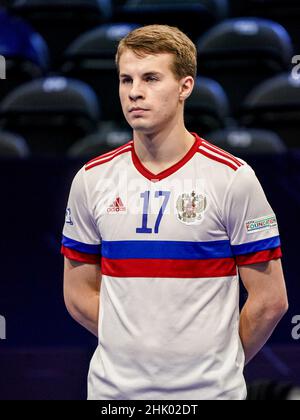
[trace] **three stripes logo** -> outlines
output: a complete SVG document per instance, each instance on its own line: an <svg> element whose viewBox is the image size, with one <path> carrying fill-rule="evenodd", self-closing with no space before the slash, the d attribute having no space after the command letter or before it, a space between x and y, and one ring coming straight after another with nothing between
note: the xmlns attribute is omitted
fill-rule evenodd
<svg viewBox="0 0 300 420"><path fill-rule="evenodd" d="M111 205L107 208L107 212L110 213L115 213L124 212L126 211L126 207L124 205L120 197L117 197Z"/></svg>

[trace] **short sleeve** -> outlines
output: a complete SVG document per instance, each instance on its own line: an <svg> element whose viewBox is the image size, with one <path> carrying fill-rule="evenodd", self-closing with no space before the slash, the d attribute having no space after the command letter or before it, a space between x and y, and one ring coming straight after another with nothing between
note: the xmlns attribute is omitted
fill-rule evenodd
<svg viewBox="0 0 300 420"><path fill-rule="evenodd" d="M101 253L101 239L95 222L92 217L91 210L84 178L84 169L81 169L76 175L73 180L69 196L66 212L65 222L63 230L63 234L61 252L68 258L81 262L95 264L100 263Z"/></svg>
<svg viewBox="0 0 300 420"><path fill-rule="evenodd" d="M254 172L250 166L245 164L237 170L225 194L223 206L224 222L230 241L232 252L235 257L238 266L258 263L267 261L281 257L281 245L276 217Z"/></svg>

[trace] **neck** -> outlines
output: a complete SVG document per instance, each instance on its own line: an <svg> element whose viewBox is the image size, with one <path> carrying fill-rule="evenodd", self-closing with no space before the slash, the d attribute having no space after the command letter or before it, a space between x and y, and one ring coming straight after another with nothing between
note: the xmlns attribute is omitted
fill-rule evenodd
<svg viewBox="0 0 300 420"><path fill-rule="evenodd" d="M135 151L140 161L147 167L151 166L150 170L154 168L158 170L163 170L173 164L177 163L190 149L194 143L195 140L193 135L189 133L183 125L180 128L176 127L172 130L161 131L158 133L148 133L134 132L134 145Z"/></svg>

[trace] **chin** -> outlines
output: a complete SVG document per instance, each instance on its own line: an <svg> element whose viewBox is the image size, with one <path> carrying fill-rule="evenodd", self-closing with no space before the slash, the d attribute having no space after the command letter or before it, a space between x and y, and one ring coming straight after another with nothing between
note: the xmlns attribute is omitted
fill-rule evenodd
<svg viewBox="0 0 300 420"><path fill-rule="evenodd" d="M146 133L144 132L152 131L152 127L149 127L143 124L135 123L131 123L130 125L132 129L136 131Z"/></svg>

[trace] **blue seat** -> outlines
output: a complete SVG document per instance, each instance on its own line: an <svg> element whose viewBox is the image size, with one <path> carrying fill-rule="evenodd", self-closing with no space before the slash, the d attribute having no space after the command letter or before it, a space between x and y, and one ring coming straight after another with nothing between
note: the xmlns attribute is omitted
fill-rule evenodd
<svg viewBox="0 0 300 420"><path fill-rule="evenodd" d="M24 0L15 2L12 7L13 11L26 19L42 34L49 46L54 66L58 64L62 53L71 42L81 34L94 27L108 20L111 16L112 11L111 4L111 0Z"/></svg>
<svg viewBox="0 0 300 420"><path fill-rule="evenodd" d="M299 23L300 15L300 4L299 0L230 0L231 10L233 16L255 16L273 20L284 26L286 30L290 33L295 49L298 50L300 46L300 27Z"/></svg>
<svg viewBox="0 0 300 420"><path fill-rule="evenodd" d="M236 127L217 131L210 133L208 140L217 146L236 156L242 157L252 155L276 155L286 153L287 148L282 139L274 132L268 130L258 129L249 129L240 127Z"/></svg>
<svg viewBox="0 0 300 420"><path fill-rule="evenodd" d="M245 99L242 110L242 114L240 120L242 124L248 127L255 127L269 129L275 131L283 140L287 146L295 148L300 148L300 79L293 74L287 73L270 79L257 86Z"/></svg>
<svg viewBox="0 0 300 420"><path fill-rule="evenodd" d="M194 40L217 22L228 16L228 0L127 0L124 5L119 7L114 17L117 21L126 21L144 24L166 24L177 27L185 32Z"/></svg>
<svg viewBox="0 0 300 420"><path fill-rule="evenodd" d="M89 86L80 81L58 77L50 77L41 79L24 84L12 91L0 104L0 127L6 130L10 130L20 134L26 139L34 155L61 155L77 140L97 130L100 118L99 104L95 93Z"/></svg>
<svg viewBox="0 0 300 420"><path fill-rule="evenodd" d="M44 75L48 69L49 59L49 53L47 45L41 36L29 25L21 19L13 16L4 9L0 9L0 55L4 56L6 61L6 81L0 84L0 98L2 98L12 89L22 83Z"/></svg>
<svg viewBox="0 0 300 420"><path fill-rule="evenodd" d="M118 42L132 30L138 26L133 24L120 23L118 24L105 24L83 34L70 45L65 52L63 62L61 69L62 73L68 77L79 79L91 85L95 91L102 105L102 120L119 120L124 118L120 104L118 84L119 86L119 80L115 63L115 56Z"/></svg>
<svg viewBox="0 0 300 420"><path fill-rule="evenodd" d="M269 20L253 18L238 18L227 20L217 25L200 38L197 43L198 51L198 70L199 74L210 77L218 81L225 90L229 98L233 113L237 115L241 104L246 95L260 82L282 72L288 71L291 66L293 51L291 40L288 33L281 25Z"/></svg>
<svg viewBox="0 0 300 420"><path fill-rule="evenodd" d="M28 146L25 140L20 136L16 134L9 132L0 130L0 159L13 158L26 158L30 155L30 151Z"/></svg>
<svg viewBox="0 0 300 420"><path fill-rule="evenodd" d="M226 94L221 86L214 80L202 77L198 77L196 80L194 89L191 95L186 101L184 114L186 126L191 131L197 132L202 136L212 131L226 127L230 120L230 110L228 100Z"/></svg>
<svg viewBox="0 0 300 420"><path fill-rule="evenodd" d="M68 150L67 155L70 158L84 158L85 160L89 160L102 154L121 146L129 141L132 137L132 131L129 126L124 126L111 122L107 123L102 123L98 131L82 139L77 142Z"/></svg>

